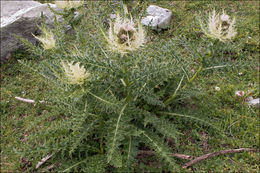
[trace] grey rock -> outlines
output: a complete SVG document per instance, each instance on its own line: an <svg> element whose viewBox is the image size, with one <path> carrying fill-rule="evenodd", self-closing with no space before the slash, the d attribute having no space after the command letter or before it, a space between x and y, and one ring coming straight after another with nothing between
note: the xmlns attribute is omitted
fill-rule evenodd
<svg viewBox="0 0 260 173"><path fill-rule="evenodd" d="M259 107L260 103L260 99L259 98L255 99L254 99L251 97L248 101L248 106L251 107L251 106L255 107Z"/></svg>
<svg viewBox="0 0 260 173"><path fill-rule="evenodd" d="M248 102L254 99L252 96L250 96L246 98L246 102Z"/></svg>
<svg viewBox="0 0 260 173"><path fill-rule="evenodd" d="M79 17L79 12L75 11L77 12L74 12L74 20L77 20Z"/></svg>
<svg viewBox="0 0 260 173"><path fill-rule="evenodd" d="M142 24L146 26L150 26L151 28L151 29L159 31L162 29L166 29L169 28L171 21L171 20L173 16L171 11L167 9L159 7L155 5L150 5L146 10L147 16L142 19L141 22Z"/></svg>
<svg viewBox="0 0 260 173"><path fill-rule="evenodd" d="M36 34L40 32L38 26L41 21L41 12L45 18L47 26L53 24L54 15L48 7L48 5L33 1L1 1L1 55L0 59L2 63L4 61L9 58L7 55L21 47L21 42L13 36L16 35L22 37L35 44L36 40L31 34ZM51 8L56 8L56 5L50 4Z"/></svg>

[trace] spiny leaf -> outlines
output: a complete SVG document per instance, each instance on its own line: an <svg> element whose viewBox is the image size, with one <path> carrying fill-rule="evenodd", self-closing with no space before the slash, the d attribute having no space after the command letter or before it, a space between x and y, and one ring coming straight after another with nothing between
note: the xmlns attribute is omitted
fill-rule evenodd
<svg viewBox="0 0 260 173"><path fill-rule="evenodd" d="M175 128L173 123L166 119L162 117L159 118L154 115L151 114L150 116L146 116L144 121L153 125L153 127L157 130L162 134L169 137L174 139L176 144L177 144L176 146L178 146L178 139L178 135L180 134L176 128Z"/></svg>
<svg viewBox="0 0 260 173"><path fill-rule="evenodd" d="M177 171L179 168L177 164L175 162L173 158L172 153L169 147L163 143L161 138L160 138L156 135L150 132L144 130L143 135L145 138L146 143L148 143L151 148L154 149L157 155L158 156L166 161L173 170L174 168L174 171Z"/></svg>
<svg viewBox="0 0 260 173"><path fill-rule="evenodd" d="M107 159L108 163L110 163L116 167L121 167L122 165L122 160L120 152L118 150L118 146L119 146L118 142L119 138L118 134L121 132L119 131L120 125L120 121L125 109L127 105L126 103L122 108L117 119L117 121L115 125L115 130L113 132L112 141L109 141L108 146L109 146L108 149ZM117 162L119 163L116 163Z"/></svg>
<svg viewBox="0 0 260 173"><path fill-rule="evenodd" d="M194 116L181 114L176 113L164 112L158 112L156 113L162 114L174 116L177 116L187 118L188 120L192 120L198 122L199 122L205 125L213 128L219 131L219 129L214 125L204 120Z"/></svg>

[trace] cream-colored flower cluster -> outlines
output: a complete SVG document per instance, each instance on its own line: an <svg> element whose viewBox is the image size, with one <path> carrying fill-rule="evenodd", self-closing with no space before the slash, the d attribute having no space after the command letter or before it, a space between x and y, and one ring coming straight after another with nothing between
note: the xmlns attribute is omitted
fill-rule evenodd
<svg viewBox="0 0 260 173"><path fill-rule="evenodd" d="M233 38L234 38L237 33L235 29L235 18L234 18L231 20L229 16L226 13L225 15L224 9L222 14L216 14L215 10L213 10L213 11L209 16L208 22L206 28L202 22L200 23L203 31L207 36L212 38L215 39L219 39L219 40L224 42Z"/></svg>
<svg viewBox="0 0 260 173"><path fill-rule="evenodd" d="M78 62L74 64L71 62L66 62L62 61L61 64L63 68L65 74L66 82L69 84L76 84L80 85L84 83L85 81L90 79L90 73L85 70L84 66L81 66L80 68L80 63Z"/></svg>
<svg viewBox="0 0 260 173"><path fill-rule="evenodd" d="M42 32L42 36L38 36L40 37L33 35L33 36L37 39L43 44L43 48L46 50L51 49L55 47L56 43L54 36L55 35L51 32L53 31L48 30L45 28L40 28Z"/></svg>
<svg viewBox="0 0 260 173"><path fill-rule="evenodd" d="M65 0L61 1L55 1L56 6L61 9L66 9L68 10L72 8L77 8L81 6L82 4L83 6L84 1L82 0L74 0L76 1L70 0L72 1L68 0Z"/></svg>
<svg viewBox="0 0 260 173"><path fill-rule="evenodd" d="M139 20L136 25L132 18L130 15L130 19L124 17L123 19L117 12L117 16L114 22L110 21L110 27L108 33L108 37L105 33L104 35L108 43L109 48L113 51L119 53L123 55L131 51L137 50L139 48L145 43L145 32ZM124 7L125 13L125 17L128 13L128 12L125 6Z"/></svg>

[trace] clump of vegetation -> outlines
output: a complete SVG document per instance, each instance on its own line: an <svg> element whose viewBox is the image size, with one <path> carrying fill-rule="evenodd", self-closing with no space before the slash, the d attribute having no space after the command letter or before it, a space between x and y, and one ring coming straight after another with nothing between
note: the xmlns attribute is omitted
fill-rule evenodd
<svg viewBox="0 0 260 173"><path fill-rule="evenodd" d="M186 82L192 82L184 80L184 74L180 67L179 62L174 58L168 56L168 52L160 56L152 57L148 52L149 48L143 53L138 49L144 43L145 37L144 30L139 22L137 32L134 26L133 19L126 19L128 12L126 6L124 6L124 13L125 17L123 21L118 13L114 24L110 23L109 36L105 37L108 42L111 49L115 51L108 55L103 47L99 47L103 52L98 58L90 53L91 46L82 48L80 40L76 40L73 46L76 53L71 54L69 48L66 52L61 50L62 45L57 45L56 49L51 52L35 51L34 53L41 52L42 57L48 55L49 57L38 70L45 77L52 82L57 89L55 97L47 101L63 106L67 113L67 117L62 124L54 124L41 134L37 138L45 141L44 146L48 148L49 152L56 153L61 152L74 157L75 153L82 155L82 160L94 158L103 164L94 164L98 167L102 165L104 170L107 166L111 165L119 170L130 170L138 162L135 158L142 147L148 147L155 152L157 157L160 158L162 164L170 169L179 170L178 166L172 156L171 148L164 142L167 136L173 140L175 145L178 145L179 137L180 133L177 129L172 120L172 116L182 116L191 120L195 120L208 125L208 123L195 117L175 114L168 111L173 99L166 99L172 95L177 96L179 88ZM121 57L128 50L139 52L140 56L130 53ZM174 43L164 42L165 46L174 46ZM78 63L66 63L63 61L70 61ZM57 149L50 147L55 144ZM92 78L86 82L85 78ZM63 70L66 75L61 75ZM91 53L97 55L97 51ZM56 35L65 34L66 33L60 33ZM62 149L59 145L63 145ZM88 167L82 169L88 169Z"/></svg>

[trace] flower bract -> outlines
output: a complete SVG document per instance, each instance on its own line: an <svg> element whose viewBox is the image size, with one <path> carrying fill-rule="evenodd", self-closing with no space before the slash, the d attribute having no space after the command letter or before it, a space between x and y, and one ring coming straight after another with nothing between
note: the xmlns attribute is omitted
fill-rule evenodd
<svg viewBox="0 0 260 173"><path fill-rule="evenodd" d="M46 50L51 49L55 47L56 43L54 36L55 35L51 32L53 31L48 30L45 28L39 28L42 30L42 34L43 35L39 36L32 35L37 39L43 44L43 48Z"/></svg>
<svg viewBox="0 0 260 173"><path fill-rule="evenodd" d="M213 11L209 16L207 26L203 26L205 25L201 22L200 24L203 31L207 36L214 39L218 39L223 42L230 40L235 37L235 36L237 33L234 26L235 24L235 19L234 17L231 21L230 16L228 16L223 10L223 13L221 15L216 13L214 9Z"/></svg>
<svg viewBox="0 0 260 173"><path fill-rule="evenodd" d="M74 64L71 62L66 62L62 61L61 64L64 70L65 75L67 83L72 84L76 84L80 85L84 83L84 82L90 78L90 73L86 72L86 71L84 67L85 66L81 66L80 68L80 63L78 62Z"/></svg>
<svg viewBox="0 0 260 173"><path fill-rule="evenodd" d="M68 10L72 8L77 8L81 6L82 4L83 6L84 1L76 0L75 1L71 0L72 1L68 0L64 0L62 1L55 1L55 5L56 4L58 8L62 9L66 9Z"/></svg>
<svg viewBox="0 0 260 173"><path fill-rule="evenodd" d="M134 22L132 17L130 15L130 19L126 17L121 17L118 12L116 18L114 22L110 21L110 27L108 33L108 35L104 34L105 37L108 43L109 48L113 51L121 54L125 54L131 51L137 50L139 48L144 45L145 39L145 32L139 20L138 22ZM126 8L124 5L125 12L125 16L128 13Z"/></svg>

